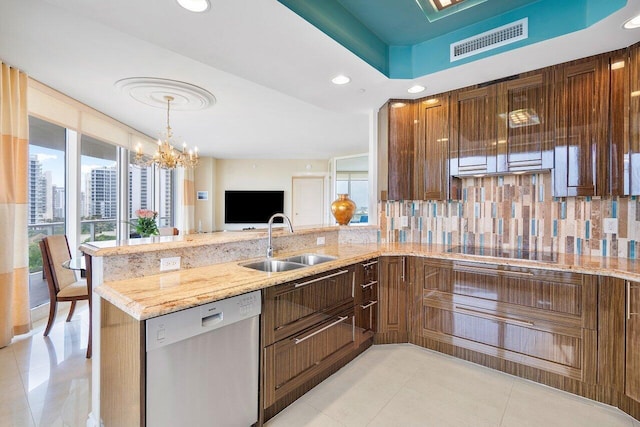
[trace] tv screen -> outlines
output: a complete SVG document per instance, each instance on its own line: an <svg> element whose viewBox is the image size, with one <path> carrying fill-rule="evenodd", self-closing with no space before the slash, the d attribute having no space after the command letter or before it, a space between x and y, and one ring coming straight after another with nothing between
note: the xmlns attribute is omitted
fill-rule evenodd
<svg viewBox="0 0 640 427"><path fill-rule="evenodd" d="M284 210L284 191L233 191L227 190L225 193L225 223L230 224L234 224L267 223L270 217L275 213L282 213ZM282 218L276 218L274 222L282 223Z"/></svg>

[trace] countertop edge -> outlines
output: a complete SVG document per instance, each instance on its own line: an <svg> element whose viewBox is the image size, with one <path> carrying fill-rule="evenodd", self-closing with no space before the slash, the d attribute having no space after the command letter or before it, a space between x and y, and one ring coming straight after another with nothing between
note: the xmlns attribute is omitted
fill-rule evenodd
<svg viewBox="0 0 640 427"><path fill-rule="evenodd" d="M640 269L632 259L623 261L632 264L637 271L608 266L613 261L600 257L588 257L569 255L562 255L556 264L544 262L449 253L440 247L393 244L389 245L351 244L334 249L336 253L342 250L348 253L333 261L288 272L276 273L268 273L248 270L237 265L250 260L236 261L136 278L104 283L94 289L97 294L135 319L140 321L230 297L310 276L357 263L372 258L383 256L411 256L454 261L465 261L495 265L532 268L552 271L567 272L612 277L625 280L640 281ZM135 290L130 296L115 289L119 286L125 288L144 280L167 281L172 284L166 288L177 287L184 282L180 275L193 276L194 272L211 279L211 284L193 292L189 295L166 299L154 304L144 304L135 299ZM222 269L227 269L229 274L235 274L243 276L234 284L227 287L215 282L223 280L223 274L217 279L213 273ZM279 254L278 258L288 254ZM332 252L327 248L325 252ZM295 253L308 252L308 250Z"/></svg>

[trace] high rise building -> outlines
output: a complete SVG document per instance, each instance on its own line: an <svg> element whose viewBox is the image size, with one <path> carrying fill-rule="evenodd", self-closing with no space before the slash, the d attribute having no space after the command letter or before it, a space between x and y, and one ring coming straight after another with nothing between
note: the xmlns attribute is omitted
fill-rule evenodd
<svg viewBox="0 0 640 427"><path fill-rule="evenodd" d="M36 155L31 155L29 159L29 168L28 179L29 183L28 204L28 224L35 224L44 221L47 208L47 190L46 192L47 181L42 169L42 164Z"/></svg>
<svg viewBox="0 0 640 427"><path fill-rule="evenodd" d="M117 212L117 174L115 166L109 167L102 166L91 170L87 191L89 195L89 216L98 219L115 219Z"/></svg>
<svg viewBox="0 0 640 427"><path fill-rule="evenodd" d="M151 167L138 167L134 166L129 168L129 218L134 218L134 212L139 209L152 209L152 193L150 186L151 177L149 176L152 172Z"/></svg>
<svg viewBox="0 0 640 427"><path fill-rule="evenodd" d="M53 184L51 194L52 192L52 200L53 218L54 222L56 220L65 218L65 188L54 185Z"/></svg>

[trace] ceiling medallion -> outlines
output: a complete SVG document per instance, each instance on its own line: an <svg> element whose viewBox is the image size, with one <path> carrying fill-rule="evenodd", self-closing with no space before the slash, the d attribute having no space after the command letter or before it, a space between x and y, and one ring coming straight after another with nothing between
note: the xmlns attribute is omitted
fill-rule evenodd
<svg viewBox="0 0 640 427"><path fill-rule="evenodd" d="M185 82L174 80L160 78L146 77L133 77L119 80L114 83L116 87L137 101L150 106L158 108L166 108L167 104L166 97L169 96L173 98L171 105L172 109L182 111L193 111L205 109L217 102L215 96L207 90L201 87Z"/></svg>

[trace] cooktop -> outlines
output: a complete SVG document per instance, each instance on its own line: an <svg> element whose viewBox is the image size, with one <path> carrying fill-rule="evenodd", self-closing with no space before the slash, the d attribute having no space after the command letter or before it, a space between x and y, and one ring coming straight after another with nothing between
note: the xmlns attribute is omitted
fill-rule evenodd
<svg viewBox="0 0 640 427"><path fill-rule="evenodd" d="M448 249L448 252L469 255L517 259L538 261L545 262L557 262L557 254L553 252L524 250L520 249L513 249L493 248L469 246L456 246Z"/></svg>

